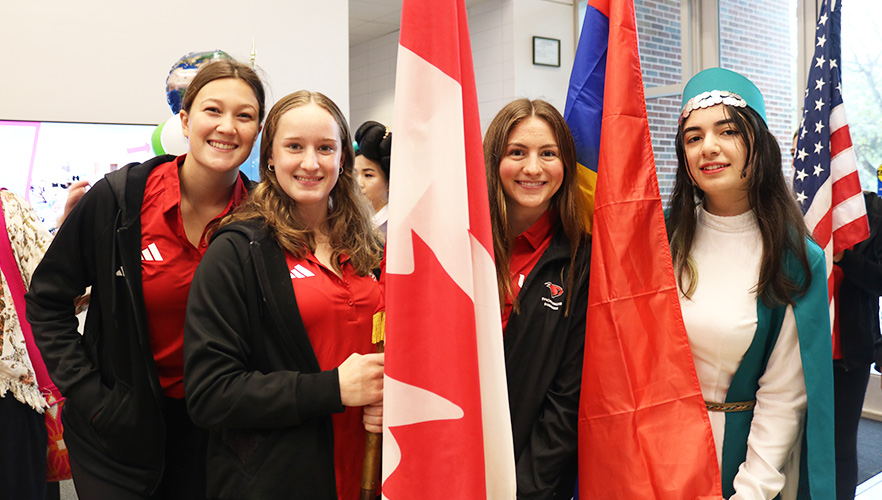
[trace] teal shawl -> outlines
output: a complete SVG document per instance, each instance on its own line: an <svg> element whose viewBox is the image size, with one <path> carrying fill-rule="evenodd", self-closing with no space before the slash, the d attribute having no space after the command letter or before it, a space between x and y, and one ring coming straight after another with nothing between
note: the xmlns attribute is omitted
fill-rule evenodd
<svg viewBox="0 0 882 500"><path fill-rule="evenodd" d="M835 479L833 408L832 354L825 257L823 252L813 241L807 241L807 250L812 276L811 287L802 295L795 298L794 312L807 392L807 406L800 461L799 493L797 498L823 500L835 498L834 487ZM770 309L759 298L757 302L758 326L754 338L734 376L727 395L727 403L753 400L759 387L758 382L765 369L779 333L786 309L782 306ZM722 480L724 499L734 494L733 481L739 466L746 458L748 437L753 411L727 413L722 458ZM805 277L798 260L789 253L785 259L785 272L802 283Z"/></svg>

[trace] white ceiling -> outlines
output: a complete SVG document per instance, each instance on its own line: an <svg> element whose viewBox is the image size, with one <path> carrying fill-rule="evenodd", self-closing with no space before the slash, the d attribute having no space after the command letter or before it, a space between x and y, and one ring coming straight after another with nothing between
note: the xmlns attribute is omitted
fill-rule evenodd
<svg viewBox="0 0 882 500"><path fill-rule="evenodd" d="M400 30L401 0L349 0L349 45L354 46L379 37ZM466 0L466 6L470 7L485 0Z"/></svg>
<svg viewBox="0 0 882 500"><path fill-rule="evenodd" d="M400 30L401 0L349 0L349 45L354 46L379 37Z"/></svg>

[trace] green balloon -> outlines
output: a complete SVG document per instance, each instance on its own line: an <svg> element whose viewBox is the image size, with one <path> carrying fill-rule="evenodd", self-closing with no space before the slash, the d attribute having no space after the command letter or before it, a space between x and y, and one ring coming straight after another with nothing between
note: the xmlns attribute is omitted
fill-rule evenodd
<svg viewBox="0 0 882 500"><path fill-rule="evenodd" d="M164 126L166 122L161 122L156 128L153 132L151 138L152 147L154 154L158 156L166 154L166 153L161 143L161 133Z"/></svg>

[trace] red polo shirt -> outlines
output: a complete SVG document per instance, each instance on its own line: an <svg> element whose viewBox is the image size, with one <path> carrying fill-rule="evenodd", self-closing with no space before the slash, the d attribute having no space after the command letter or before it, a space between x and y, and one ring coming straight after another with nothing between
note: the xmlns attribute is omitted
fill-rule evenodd
<svg viewBox="0 0 882 500"><path fill-rule="evenodd" d="M550 244L553 235L552 218L547 210L529 229L516 237L510 262L511 284L512 294L517 297L525 280ZM513 301L507 296L502 315L502 327L504 333L513 307Z"/></svg>
<svg viewBox="0 0 882 500"><path fill-rule="evenodd" d="M144 297L151 346L163 392L171 398L183 398L183 337L186 303L194 272L207 248L204 229L198 249L187 239L182 222L180 183L178 169L183 163L185 156L180 156L174 160L154 168L147 179L141 213L141 263ZM244 199L247 194L243 181L238 177L229 204L212 222L227 214Z"/></svg>
<svg viewBox="0 0 882 500"><path fill-rule="evenodd" d="M352 353L368 354L376 351L371 341L373 315L383 308L379 285L372 275L358 277L348 257L342 257L341 277L321 264L313 254L309 253L302 259L293 258L289 253L286 257L299 312L322 371L330 370L340 365ZM335 449L335 466L338 496L342 500L357 500L360 488L365 436L361 407L346 407L343 413L332 415Z"/></svg>

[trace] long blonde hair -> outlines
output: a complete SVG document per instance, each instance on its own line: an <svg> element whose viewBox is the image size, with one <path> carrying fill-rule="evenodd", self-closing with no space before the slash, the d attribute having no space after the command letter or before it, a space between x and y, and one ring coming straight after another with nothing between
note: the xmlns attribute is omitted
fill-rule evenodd
<svg viewBox="0 0 882 500"><path fill-rule="evenodd" d="M281 115L292 109L313 103L328 111L334 118L340 131L343 162L342 171L335 186L331 189L328 216L322 227L329 236L329 243L332 249L331 261L335 271L339 271L339 259L342 254L348 255L353 266L360 275L364 275L379 267L383 248L382 239L373 227L370 210L360 193L354 174L354 155L351 133L345 118L335 103L321 93L302 90L288 95L278 101L269 112L262 134L259 167L261 181L245 201L230 215L223 220L221 225L244 220L262 219L267 232L283 249L297 258L303 258L307 251L314 251L316 247L315 233L303 222L299 212L297 202L290 198L281 187L275 173L267 168Z"/></svg>

